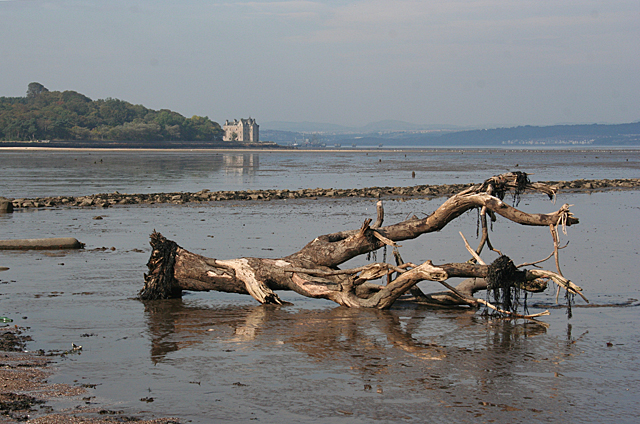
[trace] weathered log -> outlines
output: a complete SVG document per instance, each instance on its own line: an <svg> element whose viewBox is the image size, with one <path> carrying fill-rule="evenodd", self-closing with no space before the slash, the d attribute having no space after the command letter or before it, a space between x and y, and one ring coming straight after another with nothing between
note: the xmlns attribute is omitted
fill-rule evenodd
<svg viewBox="0 0 640 424"><path fill-rule="evenodd" d="M249 294L261 303L283 303L274 291L291 290L308 297L329 299L343 306L385 309L423 280L441 282L449 291L422 297L420 290L413 290L417 301L426 301L442 305L486 306L506 314L516 314L507 306L507 311L472 296L478 290L495 289L487 279L495 278L492 267L508 265L514 268L510 260L502 261L500 265L486 265L473 250L474 262L434 265L430 260L418 265L399 262L395 266L385 263L373 263L356 269L340 270L339 265L357 256L374 251L386 245L397 248L397 242L439 230L468 210L479 209L482 214L496 214L523 225L550 227L574 225L579 222L564 204L557 212L546 214L529 214L503 202L506 191L515 191L514 199L527 190L542 192L552 197L556 194L555 188L530 182L524 173L508 173L491 178L481 184L468 188L445 201L435 212L423 219L414 218L389 226L382 226L384 213L381 202L378 203L376 223L370 227L371 220L366 220L359 230L347 231L319 236L299 251L281 259L245 258L222 260L206 257L189 252L156 232L151 235L152 255L148 263L149 273L145 275L145 285L139 294L142 299L178 298L184 290L201 291L211 290L234 293ZM501 268L497 274L502 276L499 286L501 290L540 291L546 289L546 280L551 280L572 294L580 294L581 289L559 273L539 270L507 271ZM452 277L475 278L464 282L455 288L445 282ZM484 219L483 224L483 241L478 250L486 243L491 248ZM386 284L375 284L370 281L386 277Z"/></svg>
<svg viewBox="0 0 640 424"><path fill-rule="evenodd" d="M76 239L71 237L64 237L62 238L52 238L30 239L0 240L0 250L42 250L65 249L82 249L85 245Z"/></svg>

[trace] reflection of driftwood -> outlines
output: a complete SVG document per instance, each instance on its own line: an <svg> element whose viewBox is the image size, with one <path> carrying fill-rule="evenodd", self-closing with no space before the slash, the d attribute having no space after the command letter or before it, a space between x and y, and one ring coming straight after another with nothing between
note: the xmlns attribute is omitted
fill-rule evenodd
<svg viewBox="0 0 640 424"><path fill-rule="evenodd" d="M488 238L486 215L493 221L499 215L521 225L549 227L556 230L559 225L568 226L579 222L569 211L569 205L563 205L558 211L547 214L529 214L508 205L502 200L507 192L514 191L514 201L526 190L542 192L553 198L556 190L541 183L530 183L525 173L508 173L491 178L481 184L468 188L445 201L435 212L423 219L414 218L389 226L382 226L384 213L379 201L377 221L372 226L369 218L359 230L346 231L319 236L299 251L282 259L245 258L222 260L209 258L189 252L155 231L151 236L152 254L148 264L149 274L145 276L145 285L139 294L142 299L178 297L183 290L204 291L212 290L226 292L249 294L262 303L283 304L274 290L291 290L308 297L329 299L343 306L386 309L421 281L438 281L448 289L447 295L432 296L430 300L443 305L449 304L477 306L481 303L507 314L514 313L472 296L475 291L485 289L542 291L546 286L546 281L551 280L571 294L579 294L581 289L558 273L536 269L505 273L504 269L495 270L496 264L485 265L477 255L485 245L494 250ZM399 262L395 265L384 263L374 263L354 269L338 269L339 265L353 258L387 246L398 249L397 242L440 230L463 213L476 208L480 213L483 233L481 245L474 252L469 248L473 257L469 262L434 265L430 260L419 265ZM453 277L463 277L484 279L463 283L457 290L445 281ZM503 281L487 284L486 279L494 275L503 275ZM383 278L384 284L375 284L370 281ZM558 257L557 243L554 256Z"/></svg>
<svg viewBox="0 0 640 424"><path fill-rule="evenodd" d="M570 307L585 308L617 308L636 307L640 307L640 302L636 299L630 298L625 301L623 301L612 303L607 303L601 304L593 303L574 305ZM567 305L557 304L536 303L531 306L538 308L559 309L568 307Z"/></svg>
<svg viewBox="0 0 640 424"><path fill-rule="evenodd" d="M240 344L247 344L272 346L281 344L319 360L345 358L357 365L360 357L375 356L374 352L386 346L419 359L430 360L439 360L457 352L458 348L448 348L439 344L440 337L431 337L423 335L425 314L423 310L415 308L404 309L401 318L396 311L371 309L335 308L320 310L300 310L294 311L274 305L229 306L220 308L210 308L186 304L180 299L161 301L144 301L145 315L151 338L151 357L154 362L160 362L171 353L200 344L209 344L210 337L232 348ZM478 320L470 310L445 311L444 321L455 328L467 328L478 325L485 326L492 337L488 339L488 349L510 349L527 338L546 333L547 324L527 321L518 324L510 320L485 318ZM520 351L515 348L510 354Z"/></svg>

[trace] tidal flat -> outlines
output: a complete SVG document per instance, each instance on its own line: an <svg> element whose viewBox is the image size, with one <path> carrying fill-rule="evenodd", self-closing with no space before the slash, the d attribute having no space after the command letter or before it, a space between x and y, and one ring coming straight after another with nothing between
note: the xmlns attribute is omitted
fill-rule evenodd
<svg viewBox="0 0 640 424"><path fill-rule="evenodd" d="M182 299L143 303L136 299L150 253L149 234L155 229L192 252L220 259L252 256L276 258L290 254L320 234L359 228L365 219L375 217L375 200L359 198L292 199L144 205L118 205L110 207L24 209L0 216L2 238L74 236L87 245L84 250L39 252L0 251L0 265L10 269L0 272L0 309L33 339L26 344L27 351L68 351L73 344L83 346L80 353L54 358L50 382L88 390L75 400L50 400L48 406L74 415L76 406L115 411L142 418L178 417L179 422L399 422L561 422L634 422L640 413L635 390L640 384L638 284L639 190L559 194L555 204L539 195L523 196L519 208L529 212L550 212L567 202L581 223L561 234L561 264L563 273L583 288L592 308L578 298L570 320L562 307L556 308L554 289L528 298L531 313L549 309L551 315L534 322L491 319L471 310L432 309L399 304L386 311L353 310L290 293L279 293L293 306L262 306L248 296L209 292L187 293ZM400 244L404 260L417 263L430 259L436 264L469 259L458 232L474 241L477 215L469 212L442 230ZM545 258L554 247L547 228L522 227L498 218L490 235L494 246L520 263ZM431 213L445 198L384 199L386 224ZM600 172L596 163L570 178L554 175L539 179L579 179ZM157 173L146 176L157 185L148 190L164 192ZM423 292L441 291L438 283L420 283ZM254 186L262 184L262 164L252 174ZM638 178L637 167L611 177ZM42 195L64 195L63 182ZM377 176L367 174L360 186L384 185L367 183ZM366 157L350 158L351 163L368 163ZM200 190L217 186L189 183ZM90 184L104 184L98 173ZM35 186L16 180L32 193ZM489 261L496 257L490 252L482 254ZM384 260L384 251L377 252L377 260ZM298 184L284 179L280 186ZM32 419L46 411L35 410ZM109 184L105 192L119 189Z"/></svg>

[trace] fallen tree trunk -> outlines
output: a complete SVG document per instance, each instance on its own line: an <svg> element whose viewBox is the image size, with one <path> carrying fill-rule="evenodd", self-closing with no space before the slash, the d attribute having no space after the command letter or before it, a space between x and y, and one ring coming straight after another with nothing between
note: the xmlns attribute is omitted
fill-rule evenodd
<svg viewBox="0 0 640 424"><path fill-rule="evenodd" d="M503 202L506 192L513 191L515 205L520 194L528 190L542 192L553 198L556 194L554 188L538 183L531 183L525 173L507 173L489 179L481 184L470 187L446 200L435 212L423 219L413 218L388 226L383 226L384 214L382 203L378 202L376 222L371 226L371 219L366 220L360 229L318 236L298 252L279 259L247 258L220 260L191 253L156 232L151 235L152 254L148 264L149 273L145 275L145 287L139 292L140 299L153 299L179 297L184 290L199 291L211 290L234 293L249 294L261 303L283 303L274 291L291 290L308 297L329 299L343 306L386 309L401 296L410 291L420 300L443 305L485 306L505 314L518 314L510 304L504 310L502 303L512 303L496 296L497 306L472 296L479 290L492 290L508 300L512 290L540 291L546 289L546 281L552 280L571 294L580 294L581 289L563 277L558 267L557 272L537 270L518 270L508 258L490 265L484 264L478 255L485 245L492 249L487 230L487 214L494 221L498 215L522 225L549 227L556 241L558 226L568 226L579 223L565 204L555 212L547 214L529 214ZM483 235L480 246L474 251L469 248L473 257L468 263L451 263L435 265L429 260L421 264L401 263L397 242L440 230L457 217L472 209L477 209L481 215ZM341 270L339 266L352 258L375 251L385 246L391 246L396 254L396 264L374 263L354 269ZM443 294L424 296L414 285L424 280L440 282L449 290ZM464 282L455 289L446 282L451 277L464 277L478 279ZM558 257L558 246L555 242L554 257ZM371 283L378 279L386 280L381 284Z"/></svg>
<svg viewBox="0 0 640 424"><path fill-rule="evenodd" d="M42 250L53 249L80 249L84 248L84 244L80 242L76 239L71 237L64 237L62 238L53 238L31 239L0 240L0 250Z"/></svg>

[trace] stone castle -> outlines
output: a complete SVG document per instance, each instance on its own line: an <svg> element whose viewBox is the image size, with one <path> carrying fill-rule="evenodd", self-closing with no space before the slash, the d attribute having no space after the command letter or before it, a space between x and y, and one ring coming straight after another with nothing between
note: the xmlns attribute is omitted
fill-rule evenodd
<svg viewBox="0 0 640 424"><path fill-rule="evenodd" d="M241 120L234 119L232 123L227 119L223 127L224 131L223 141L257 142L259 142L259 126L253 118L249 117L248 119L239 119Z"/></svg>

